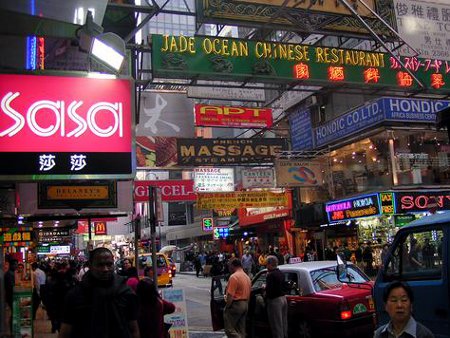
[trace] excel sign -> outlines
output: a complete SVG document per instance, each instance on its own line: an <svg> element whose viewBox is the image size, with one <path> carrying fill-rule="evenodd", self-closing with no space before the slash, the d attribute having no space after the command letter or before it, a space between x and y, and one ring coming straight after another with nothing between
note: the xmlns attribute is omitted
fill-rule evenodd
<svg viewBox="0 0 450 338"><path fill-rule="evenodd" d="M199 78L197 79L231 81L252 79L252 82L289 83L293 81L301 81L313 85L347 84L356 87L384 87L402 89L417 89L418 85L411 75L392 57L385 53L370 51L263 41L255 41L216 37L193 37L152 35L152 68L154 78ZM402 60L406 67L432 92L450 92L450 62L432 59L423 59L405 56Z"/></svg>
<svg viewBox="0 0 450 338"><path fill-rule="evenodd" d="M132 102L132 84L130 80L114 80L34 75L20 75L2 74L0 78L0 163L7 164L0 166L0 179L9 180L31 179L36 180L90 178L134 178L133 131L134 104Z"/></svg>

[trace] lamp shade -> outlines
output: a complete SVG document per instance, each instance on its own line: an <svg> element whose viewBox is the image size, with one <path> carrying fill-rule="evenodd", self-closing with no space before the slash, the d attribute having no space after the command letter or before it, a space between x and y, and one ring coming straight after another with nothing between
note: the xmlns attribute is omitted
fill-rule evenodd
<svg viewBox="0 0 450 338"><path fill-rule="evenodd" d="M116 72L119 72L122 66L125 56L125 44L122 38L115 34L110 32L96 36L93 40L91 48L91 55L97 59L98 61L107 66Z"/></svg>

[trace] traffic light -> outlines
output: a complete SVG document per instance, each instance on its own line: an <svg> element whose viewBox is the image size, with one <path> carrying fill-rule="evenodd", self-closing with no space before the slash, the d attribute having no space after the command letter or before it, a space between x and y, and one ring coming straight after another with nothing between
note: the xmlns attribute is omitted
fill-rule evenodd
<svg viewBox="0 0 450 338"><path fill-rule="evenodd" d="M213 218L209 217L207 218L203 218L202 221L202 227L203 231L204 231L208 232L213 230L213 224L214 226Z"/></svg>

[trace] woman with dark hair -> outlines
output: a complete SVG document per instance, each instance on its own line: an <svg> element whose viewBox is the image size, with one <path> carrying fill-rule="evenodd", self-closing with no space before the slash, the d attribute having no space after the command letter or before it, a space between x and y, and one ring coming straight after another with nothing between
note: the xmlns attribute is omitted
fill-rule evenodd
<svg viewBox="0 0 450 338"><path fill-rule="evenodd" d="M145 277L144 279L140 280L136 287L136 291L139 301L138 321L141 337L164 338L167 334L164 323L164 315L172 313L175 311L175 306L173 303L166 301L160 297L154 282L151 278Z"/></svg>

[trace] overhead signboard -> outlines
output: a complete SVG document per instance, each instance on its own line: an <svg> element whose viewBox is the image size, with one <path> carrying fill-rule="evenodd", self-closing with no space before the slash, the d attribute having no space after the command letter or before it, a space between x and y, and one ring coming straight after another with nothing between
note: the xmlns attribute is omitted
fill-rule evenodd
<svg viewBox="0 0 450 338"><path fill-rule="evenodd" d="M214 209L219 210L223 209L246 208L277 207L275 206L288 206L288 193L276 193L265 191L235 191L237 192L219 193L197 193L197 209L203 209L210 210Z"/></svg>
<svg viewBox="0 0 450 338"><path fill-rule="evenodd" d="M176 137L145 136L136 136L136 147L137 167L147 168L148 167L169 167L176 164Z"/></svg>
<svg viewBox="0 0 450 338"><path fill-rule="evenodd" d="M202 218L202 230L205 232L209 232L213 230L214 223L214 219L212 217Z"/></svg>
<svg viewBox="0 0 450 338"><path fill-rule="evenodd" d="M300 80L307 85L347 85L356 88L366 87L385 88L408 90L419 89L419 86L409 73L389 54L373 51L346 49L331 47L260 41L215 37L193 37L152 35L152 69L154 78L175 78L184 79L188 78L209 79L219 78L230 81L251 79L258 82L278 83L289 83ZM405 56L402 60L406 67L427 87L428 91L437 93L450 92L450 63L432 58L426 59Z"/></svg>
<svg viewBox="0 0 450 338"><path fill-rule="evenodd" d="M253 168L251 169L244 169L241 171L242 181L242 186L244 189L253 188L271 188L275 187L275 181L273 168Z"/></svg>
<svg viewBox="0 0 450 338"><path fill-rule="evenodd" d="M65 182L62 184L54 184L47 182L38 183L38 207L41 209L49 208L53 209L56 208L61 209L73 207L76 208L117 208L117 184L115 181L91 182L86 181L82 182L76 181L78 182Z"/></svg>
<svg viewBox="0 0 450 338"><path fill-rule="evenodd" d="M314 148L312 129L311 113L309 109L302 109L289 115L289 120L292 150L297 151L306 150L310 150Z"/></svg>
<svg viewBox="0 0 450 338"><path fill-rule="evenodd" d="M245 0L241 1L229 0L216 1L212 0L196 0L197 22L206 23L238 25L261 27L290 27L298 31L311 32L330 32L343 31L369 35L362 25L340 1L329 0L325 1L309 0L298 1L268 0ZM379 0L377 7L374 0L364 1L369 7L388 21L393 16L386 0ZM356 1L349 1L352 7L373 26L374 21L369 10ZM375 29L378 33L385 32L382 25L375 25Z"/></svg>
<svg viewBox="0 0 450 338"><path fill-rule="evenodd" d="M322 167L320 163L315 161L287 160L281 159L275 161L276 181L278 187L314 187L321 186L323 183Z"/></svg>
<svg viewBox="0 0 450 338"><path fill-rule="evenodd" d="M230 168L215 168L206 167L202 168L194 168L194 192L227 192L234 191L234 169Z"/></svg>
<svg viewBox="0 0 450 338"><path fill-rule="evenodd" d="M196 104L194 109L195 119L195 123L197 126L220 127L251 128L260 128L271 127L273 123L272 109L268 108L248 107L236 107L212 105Z"/></svg>
<svg viewBox="0 0 450 338"><path fill-rule="evenodd" d="M442 191L415 191L399 192L395 192L395 203L396 213L427 212L431 209L438 210L450 210L450 191L444 190Z"/></svg>
<svg viewBox="0 0 450 338"><path fill-rule="evenodd" d="M418 52L420 57L427 58L438 58L444 60L450 61L450 45L448 42L448 34L450 30L449 24L450 22L450 2L439 4L435 1L401 0L393 0L398 31L402 38ZM414 52L404 45L400 50L405 54L410 55Z"/></svg>
<svg viewBox="0 0 450 338"><path fill-rule="evenodd" d="M204 86L189 86L187 90L187 96L193 98L228 100L240 101L263 102L267 101L266 100L264 87L260 89L256 88L246 88L241 86L241 83L237 82L224 82L212 81L209 87L206 82ZM237 88L232 88L231 86L235 86ZM257 84L253 84L253 86L257 86Z"/></svg>
<svg viewBox="0 0 450 338"><path fill-rule="evenodd" d="M222 238L226 238L229 237L230 230L228 226L215 226L213 229L213 238L214 240L218 240Z"/></svg>
<svg viewBox="0 0 450 338"><path fill-rule="evenodd" d="M354 198L326 203L325 208L328 218L329 222L334 222L359 218L372 216L376 216L380 214L380 205L378 197L378 194L369 194L371 195L359 196Z"/></svg>
<svg viewBox="0 0 450 338"><path fill-rule="evenodd" d="M194 201L196 200L196 196L194 192L194 180L149 180L145 181L134 181L134 202L149 202L149 194L148 196L149 191L148 187L151 186L157 187L160 189L161 193L162 202L171 202Z"/></svg>
<svg viewBox="0 0 450 338"><path fill-rule="evenodd" d="M21 75L1 74L0 79L0 99L2 108L0 112L0 162L9 164L0 166L0 179L7 180L30 179L34 180L102 178L134 178L133 122L134 108L131 81L36 75Z"/></svg>
<svg viewBox="0 0 450 338"><path fill-rule="evenodd" d="M93 222L94 228L94 232L96 236L99 235L107 235L107 222L103 221L95 221Z"/></svg>
<svg viewBox="0 0 450 338"><path fill-rule="evenodd" d="M64 245L62 246L50 246L50 253L51 255L64 254L70 254L70 245Z"/></svg>
<svg viewBox="0 0 450 338"><path fill-rule="evenodd" d="M317 147L320 147L368 129L387 121L397 122L426 123L436 124L437 112L445 108L450 106L450 100L444 100L417 99L407 98L380 98L363 105L321 125L314 129L315 143Z"/></svg>
<svg viewBox="0 0 450 338"><path fill-rule="evenodd" d="M259 163L269 163L273 162L274 158L280 151L287 150L287 144L285 139L273 138L254 138L250 139L177 139L177 145L178 165L241 165Z"/></svg>

